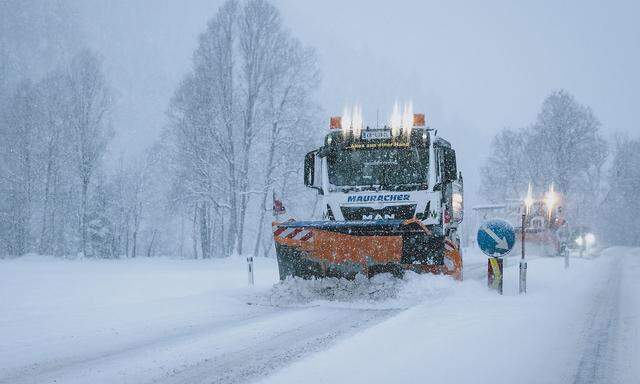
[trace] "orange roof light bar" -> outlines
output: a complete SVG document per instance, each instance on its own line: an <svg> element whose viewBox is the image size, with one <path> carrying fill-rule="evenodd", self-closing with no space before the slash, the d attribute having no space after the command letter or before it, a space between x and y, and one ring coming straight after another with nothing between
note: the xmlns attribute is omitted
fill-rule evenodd
<svg viewBox="0 0 640 384"><path fill-rule="evenodd" d="M339 116L335 116L330 118L330 129L341 129L342 127L342 125L341 121L343 119Z"/></svg>
<svg viewBox="0 0 640 384"><path fill-rule="evenodd" d="M413 115L413 126L416 127L424 127L425 125L425 114L423 113L417 113Z"/></svg>

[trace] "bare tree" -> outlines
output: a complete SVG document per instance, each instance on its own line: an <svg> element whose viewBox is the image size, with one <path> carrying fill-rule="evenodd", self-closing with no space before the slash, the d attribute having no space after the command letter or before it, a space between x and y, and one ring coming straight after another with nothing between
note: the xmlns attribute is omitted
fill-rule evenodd
<svg viewBox="0 0 640 384"><path fill-rule="evenodd" d="M525 193L527 183L531 182L537 190L544 191L552 182L564 196L565 210L575 221L583 223L593 221L596 213L593 208L601 196L601 174L607 155L607 145L599 133L600 123L590 108L580 104L567 91L557 91L548 96L544 101L535 123L526 129L501 131L494 139L491 154L482 170L483 174L482 193L488 200L503 201L507 198L520 198Z"/></svg>
<svg viewBox="0 0 640 384"><path fill-rule="evenodd" d="M0 161L0 188L4 193L7 186L14 191L18 185L11 178L30 179L29 186L30 195L20 217L2 212L10 199L20 202L24 194L2 193L10 198L0 203L0 227L8 221L20 219L29 225L27 250L45 253L63 254L70 251L69 245L76 241L67 229L77 216L75 198L78 194L70 184L69 139L68 81L65 69L81 41L81 37L74 13L76 7L72 4L58 0L43 3L35 0L9 0L0 2L0 118L3 122L0 136L11 134L13 128L30 126L30 134L23 137L22 142L29 141L29 166L20 170L14 168L20 143L0 138L0 152L11 153L12 160ZM32 91L32 112L19 118L12 89L23 89L28 82ZM19 238L0 228L0 237L6 236L15 240ZM23 220L24 215L30 216L30 220Z"/></svg>
<svg viewBox="0 0 640 384"><path fill-rule="evenodd" d="M521 192L527 188L526 186L529 181L530 171L527 165L527 149L528 141L527 134L524 130L504 129L494 137L491 147L491 152L486 164L481 167L482 178L481 191L484 196L491 202L501 202L508 198L518 197Z"/></svg>
<svg viewBox="0 0 640 384"><path fill-rule="evenodd" d="M176 91L169 110L170 122L165 145L171 155L174 179L173 201L192 214L196 241L203 257L211 257L214 249L222 249L226 255L235 252L242 253L248 227L255 228L256 221L245 223L251 206L265 211L267 190L274 182L274 169L280 164L279 151L290 151L293 126L304 123L303 106L311 103L310 92L317 84L317 67L312 52L305 49L284 29L277 9L267 2L259 0L248 1L240 5L236 0L225 2L199 39L199 45L194 55L193 69ZM258 221L261 228L265 217L264 212Z"/></svg>
<svg viewBox="0 0 640 384"><path fill-rule="evenodd" d="M244 6L238 19L239 37L239 55L241 59L240 93L243 97L241 108L242 119L241 132L242 144L240 170L240 182L239 231L237 247L238 253L243 254L245 223L249 198L249 170L250 160L253 156L252 152L254 140L264 123L263 116L259 115L260 109L267 99L266 88L272 77L277 75L287 63L281 60L281 49L288 43L286 34L283 28L279 12L274 6L263 0L249 0Z"/></svg>
<svg viewBox="0 0 640 384"><path fill-rule="evenodd" d="M200 37L198 48L194 54L194 71L183 80L172 101L170 109L172 152L175 167L174 196L193 212L194 228L199 234L197 238L204 258L211 257L215 239L221 242L220 247L225 254L229 254L237 237L237 190L238 182L235 125L236 120L235 89L234 85L236 24L238 5L236 1L227 1L208 24L207 29ZM213 220L222 210L228 211L230 219L226 238L232 241L223 241L224 224L220 223L214 230Z"/></svg>
<svg viewBox="0 0 640 384"><path fill-rule="evenodd" d="M134 258L138 255L139 238L145 204L149 197L146 193L149 182L149 163L147 159L141 158L128 161L125 166L125 160L121 158L119 166L116 170L115 174L108 178L108 188L110 195L108 214L113 226L112 249L112 257L124 256Z"/></svg>
<svg viewBox="0 0 640 384"><path fill-rule="evenodd" d="M302 163L290 159L302 159L306 147L303 143L313 140L313 135L308 135L306 127L312 125L315 111L312 98L313 93L319 82L319 71L317 67L317 57L312 49L305 49L296 39L288 38L279 46L275 52L277 56L266 84L266 102L264 108L264 120L267 121L266 159L264 159L264 179L261 193L257 233L254 244L254 255L258 255L263 237L267 212L270 211L270 193L275 188L278 181L283 182L282 176L292 169L299 169Z"/></svg>
<svg viewBox="0 0 640 384"><path fill-rule="evenodd" d="M546 183L553 182L557 185L559 191L567 193L573 192L576 180L595 165L602 165L604 153L606 157L606 144L599 134L600 123L589 107L579 104L572 95L562 90L551 94L544 101L536 122L532 128L533 135L530 145L531 149L537 153L537 168L545 169Z"/></svg>
<svg viewBox="0 0 640 384"><path fill-rule="evenodd" d="M38 105L38 92L32 81L24 80L17 85L4 114L4 119L1 123L5 128L0 133L0 141L2 145L0 149L0 186L5 197L0 208L0 227L6 246L7 254L20 255L31 250L32 238L32 221L36 196L38 175L37 154L40 142L38 132L41 120L41 115Z"/></svg>
<svg viewBox="0 0 640 384"><path fill-rule="evenodd" d="M67 223L72 221L73 200L67 199L65 195L72 184L75 173L68 171L74 166L70 155L72 138L69 123L69 95L65 73L59 69L49 74L39 83L40 101L40 107L43 113L43 119L40 136L43 141L42 160L43 174L41 227L40 232L39 252L43 254L63 254L67 251L64 241Z"/></svg>
<svg viewBox="0 0 640 384"><path fill-rule="evenodd" d="M225 172L228 168L223 165L224 160L216 161L215 150L220 149L219 155L224 149L216 142L221 138L220 133L210 128L211 121L210 112L211 106L206 103L211 99L202 94L203 88L191 75L183 81L172 102L170 112L171 123L170 134L171 142L169 148L172 158L174 178L173 182L172 199L176 203L188 207L193 213L193 219L194 231L197 231L203 257L210 257L210 241L211 231L208 212L212 204L225 204L218 199L226 201L231 180Z"/></svg>
<svg viewBox="0 0 640 384"><path fill-rule="evenodd" d="M94 52L84 49L75 56L71 63L68 75L68 82L70 93L70 124L74 133L74 154L80 185L81 196L79 228L80 245L78 251L87 256L87 231L89 186L93 175L105 150L112 133L107 118L113 104L112 94L107 85L103 74L101 60Z"/></svg>

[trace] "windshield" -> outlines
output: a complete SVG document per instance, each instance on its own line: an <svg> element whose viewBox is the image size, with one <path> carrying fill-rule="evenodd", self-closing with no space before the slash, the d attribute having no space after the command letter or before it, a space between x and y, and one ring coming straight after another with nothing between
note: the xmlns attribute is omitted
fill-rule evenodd
<svg viewBox="0 0 640 384"><path fill-rule="evenodd" d="M345 149L334 151L327 156L329 182L334 186L345 187L375 186L387 189L401 189L405 187L416 187L427 183L428 155L425 149L420 149L413 147L405 148L378 148L349 150Z"/></svg>

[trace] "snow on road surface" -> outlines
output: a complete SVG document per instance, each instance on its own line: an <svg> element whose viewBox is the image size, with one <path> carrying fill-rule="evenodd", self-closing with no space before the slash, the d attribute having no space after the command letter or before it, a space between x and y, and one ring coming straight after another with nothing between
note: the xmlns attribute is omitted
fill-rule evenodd
<svg viewBox="0 0 640 384"><path fill-rule="evenodd" d="M471 281L447 286L440 298L428 296L425 301L330 348L293 364L261 383L331 383L347 381L354 383L415 383L422 382L445 383L638 383L640 375L640 316L640 281L637 277L640 267L640 249L611 248L596 260L574 259L568 272L564 270L562 259L539 258L529 263L529 294L525 297L516 296L517 268L506 270L505 296L500 297L484 290L481 281ZM434 283L433 279L425 279L425 283Z"/></svg>
<svg viewBox="0 0 640 384"><path fill-rule="evenodd" d="M596 383L640 383L640 249L611 248L604 253L612 261L602 266L602 278L596 282L592 304L586 316L582 336L582 353L574 382L579 384Z"/></svg>
<svg viewBox="0 0 640 384"><path fill-rule="evenodd" d="M229 383L262 380L273 383L318 382L408 383L429 381L452 383L514 382L563 383L637 382L640 340L639 295L640 250L613 247L596 259L574 259L567 273L560 259L535 259L529 263L529 296L516 296L516 262L509 261L504 297L487 291L483 280L485 260L469 251L463 283L445 277L409 275L401 282L381 275L370 281L289 281L272 286L278 281L275 260L256 259L256 288L247 288L245 259L207 260L138 259L134 260L84 260L70 261L39 257L0 261L0 383Z"/></svg>
<svg viewBox="0 0 640 384"><path fill-rule="evenodd" d="M398 308L374 307L368 304L370 297L380 295L376 290L387 289L383 281L360 290L350 303L341 302L334 305L326 287L319 287L322 292L314 292L312 286L294 282L271 288L278 280L275 259L256 259L256 286L248 289L245 259L207 260L140 259L134 260L63 260L41 257L25 257L0 261L0 332L0 383L57 383L242 382L265 375L299 357L322 348L338 337L346 337L357 329L379 321L397 312ZM306 289L309 296L290 296L287 291L296 288ZM325 297L325 304L310 301Z"/></svg>

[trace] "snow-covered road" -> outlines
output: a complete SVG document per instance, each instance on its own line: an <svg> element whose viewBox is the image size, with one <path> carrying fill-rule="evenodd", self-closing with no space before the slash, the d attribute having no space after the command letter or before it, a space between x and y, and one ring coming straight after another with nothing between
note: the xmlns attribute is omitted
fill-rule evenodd
<svg viewBox="0 0 640 384"><path fill-rule="evenodd" d="M594 287L594 296L583 326L582 351L574 383L579 384L604 383L640 383L640 250L617 249L608 249L606 254L611 261L603 266L601 278Z"/></svg>
<svg viewBox="0 0 640 384"><path fill-rule="evenodd" d="M0 383L144 383L245 382L262 377L300 357L325 348L337 338L345 338L359 329L376 323L398 312L398 308L353 302L333 304L309 301L322 297L302 284L308 297L298 295L293 301L287 286L270 289L277 280L275 260L257 260L257 286L252 289L246 287L246 267L242 258L207 261L180 260L64 261L34 256L20 259L0 261L0 308L5 315L0 320Z"/></svg>
<svg viewBox="0 0 640 384"><path fill-rule="evenodd" d="M275 315L260 319L244 327L240 327L226 331L230 344L221 349L220 338L210 341L217 346L211 357L197 363L169 373L155 382L162 383L227 383L246 382L269 374L302 356L325 348L340 337L348 337L358 329L376 323L397 311L393 309L378 309L320 308L321 307L292 310L282 310Z"/></svg>
<svg viewBox="0 0 640 384"><path fill-rule="evenodd" d="M468 281L458 285L454 291L443 291L441 301L430 296L422 303L334 345L328 349L294 363L262 382L267 383L335 383L348 376L350 382L371 384L392 382L413 383L421 382L460 383L638 383L640 375L640 300L640 281L637 277L640 266L640 249L610 248L597 259L573 259L569 270L564 270L562 259L543 258L532 260L529 265L529 294L525 297L516 296L517 269L514 262L506 272L505 296L499 297L482 290L479 282Z"/></svg>
<svg viewBox="0 0 640 384"><path fill-rule="evenodd" d="M162 259L107 261L67 261L36 257L0 261L0 383L227 383L263 380L274 383L315 382L412 383L427 375L436 382L625 383L637 382L640 353L640 279L640 249L610 248L598 259L573 259L570 271L563 270L561 259L537 259L530 262L529 296L516 296L516 262L506 272L505 296L497 296L484 288L484 262L474 254L467 258L464 283L437 276L411 276L404 282L377 278L374 282L280 284L272 288L278 277L274 260L257 260L257 287L247 289L244 259L199 261Z"/></svg>

